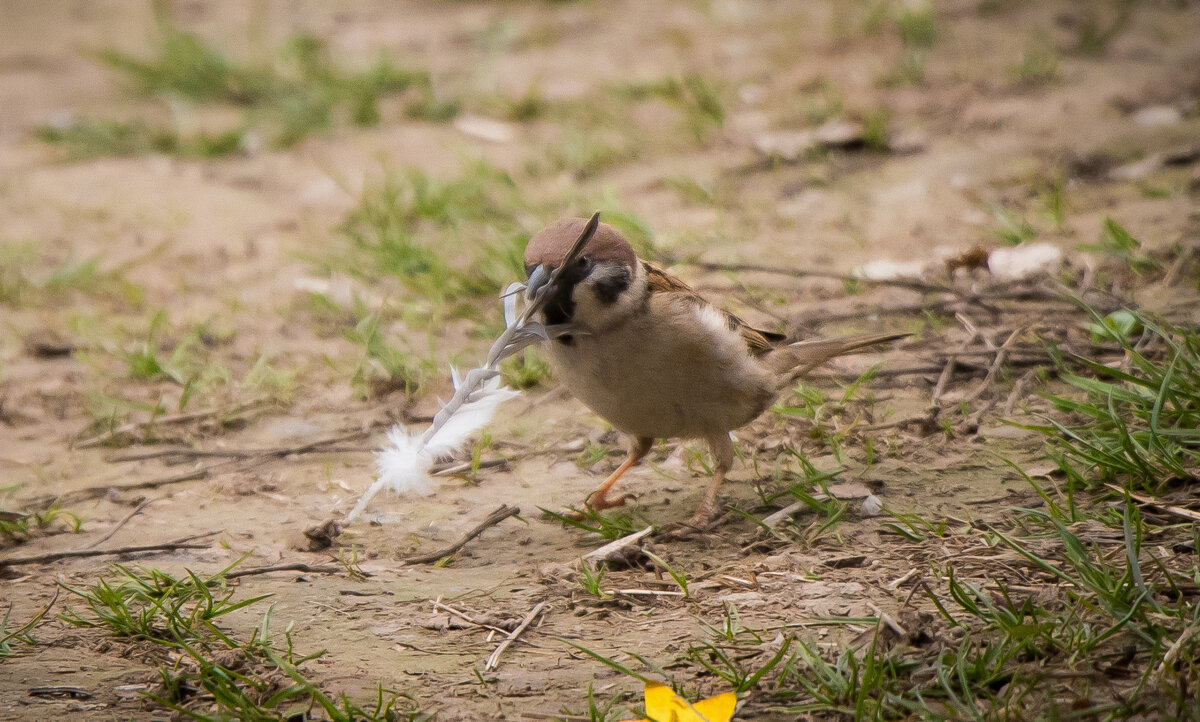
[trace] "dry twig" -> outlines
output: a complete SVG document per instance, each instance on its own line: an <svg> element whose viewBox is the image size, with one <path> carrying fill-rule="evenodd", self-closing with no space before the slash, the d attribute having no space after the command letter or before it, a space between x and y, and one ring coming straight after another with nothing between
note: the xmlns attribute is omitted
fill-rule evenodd
<svg viewBox="0 0 1200 722"><path fill-rule="evenodd" d="M639 531L625 536L608 543L582 556L584 562L601 561L609 559L613 556L622 552L631 545L637 544L640 540L653 532L653 526L649 526Z"/></svg>
<svg viewBox="0 0 1200 722"><path fill-rule="evenodd" d="M442 602L442 598L440 595L433 603L433 611L441 610L457 617L467 623L482 628L487 629L500 634L508 634L510 631L493 625L480 622L465 613Z"/></svg>
<svg viewBox="0 0 1200 722"><path fill-rule="evenodd" d="M769 515L761 520L762 524L773 531L780 525L788 520L796 514L810 507L805 501L798 501ZM824 496L819 494L818 496Z"/></svg>
<svg viewBox="0 0 1200 722"><path fill-rule="evenodd" d="M880 621L898 635L899 639L908 639L908 633L895 619L885 612L872 602L868 602L869 605L876 614Z"/></svg>
<svg viewBox="0 0 1200 722"><path fill-rule="evenodd" d="M50 553L31 556L0 559L0 568L24 565L47 563L67 558L80 558L127 554L154 551L170 551L184 549L202 549L209 548L210 544L206 543L190 543L194 540L212 536L220 532L213 531L207 533L185 537L174 541L157 544L128 546L109 549L84 549Z"/></svg>
<svg viewBox="0 0 1200 722"><path fill-rule="evenodd" d="M120 492L160 488L169 485L208 478L213 470L233 464L241 460L227 460L186 472L135 483L123 484L100 485L74 490L62 495L63 502L74 502L85 501L102 497L111 491ZM266 462L264 459L250 465L251 466Z"/></svg>
<svg viewBox="0 0 1200 722"><path fill-rule="evenodd" d="M1026 396L1029 388L1037 377L1038 369L1034 368L1026 371L1015 383L1004 405L1002 412L1005 417L1011 416L1017 403Z"/></svg>
<svg viewBox="0 0 1200 722"><path fill-rule="evenodd" d="M512 516L519 514L520 509L514 506L502 505L460 539L446 548L427 554L410 557L403 560L403 564L410 565L433 563L445 557L454 555L472 540L480 535L487 529Z"/></svg>
<svg viewBox="0 0 1200 722"><path fill-rule="evenodd" d="M994 351L995 357L989 367L985 377L973 392L964 397L964 401L973 401L977 399L991 387L997 375L1007 359L1009 349L1019 334L1024 331L1025 327L1014 329L1000 348Z"/></svg>
<svg viewBox="0 0 1200 722"><path fill-rule="evenodd" d="M227 579L231 579L282 571L296 571L310 573L336 573L341 568L335 565L323 565L313 566L300 562L233 570L223 576Z"/></svg>
<svg viewBox="0 0 1200 722"><path fill-rule="evenodd" d="M210 409L199 411L158 416L144 422L132 422L124 424L103 434L80 441L73 446L77 449L84 449L98 446L110 440L119 436L141 430L145 430L158 425L170 425L190 422L217 416L228 416L243 412L265 403L269 399L259 398L226 408Z"/></svg>
<svg viewBox="0 0 1200 722"><path fill-rule="evenodd" d="M1151 506L1173 515L1195 522L1200 522L1200 512L1195 511L1187 508L1165 503L1153 497L1135 492L1112 484L1104 484L1108 489L1123 495L1128 494L1128 496L1137 502Z"/></svg>
<svg viewBox="0 0 1200 722"><path fill-rule="evenodd" d="M547 606L547 602L542 601L535 605L522 621L497 647L494 652L490 655L485 664L485 671L489 671L494 669L498 666L500 657L503 653L525 630L534 620Z"/></svg>
<svg viewBox="0 0 1200 722"><path fill-rule="evenodd" d="M108 531L105 535L85 546L84 549L92 549L108 540L134 517L151 504L155 500L147 499L141 502L131 511Z"/></svg>
<svg viewBox="0 0 1200 722"><path fill-rule="evenodd" d="M328 438L288 447L270 447L255 449L200 449L178 448L133 452L112 456L109 461L116 462L139 461L160 458L213 458L246 459L264 457L278 458L300 454L357 451L370 451L374 449L355 447L343 448L334 445L344 442L364 438L384 424L376 423L367 428Z"/></svg>

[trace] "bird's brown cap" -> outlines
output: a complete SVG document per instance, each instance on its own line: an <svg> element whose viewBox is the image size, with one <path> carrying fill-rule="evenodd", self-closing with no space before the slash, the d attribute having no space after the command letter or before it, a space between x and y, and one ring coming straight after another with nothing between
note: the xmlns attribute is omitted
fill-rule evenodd
<svg viewBox="0 0 1200 722"><path fill-rule="evenodd" d="M578 218L567 218L556 221L532 236L526 248L524 260L527 270L544 264L554 268L560 264L588 223L588 219ZM584 248L583 253L594 262L612 262L632 267L637 263L636 252L620 232L608 224L600 223L594 235Z"/></svg>

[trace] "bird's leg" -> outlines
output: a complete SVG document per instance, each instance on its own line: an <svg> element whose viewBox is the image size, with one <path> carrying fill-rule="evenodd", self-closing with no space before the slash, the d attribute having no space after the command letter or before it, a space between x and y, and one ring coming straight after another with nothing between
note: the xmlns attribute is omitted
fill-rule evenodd
<svg viewBox="0 0 1200 722"><path fill-rule="evenodd" d="M709 528L716 520L720 512L717 502L718 494L727 474L732 466L735 454L731 438L727 433L722 432L707 438L714 460L714 474L709 484L700 507L683 526L701 530Z"/></svg>
<svg viewBox="0 0 1200 722"><path fill-rule="evenodd" d="M629 495L624 494L613 500L605 498L610 489L627 470L637 464L649 451L653 443L653 438L637 437L632 439L625 459L622 463L586 500L585 504L593 510L600 510L624 505Z"/></svg>

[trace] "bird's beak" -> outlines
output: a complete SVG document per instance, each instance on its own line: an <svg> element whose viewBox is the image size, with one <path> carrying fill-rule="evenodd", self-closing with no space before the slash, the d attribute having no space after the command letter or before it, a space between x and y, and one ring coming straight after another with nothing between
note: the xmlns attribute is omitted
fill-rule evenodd
<svg viewBox="0 0 1200 722"><path fill-rule="evenodd" d="M551 270L545 263L536 267L527 279L525 294L527 300L531 300L537 295L538 291L550 281Z"/></svg>

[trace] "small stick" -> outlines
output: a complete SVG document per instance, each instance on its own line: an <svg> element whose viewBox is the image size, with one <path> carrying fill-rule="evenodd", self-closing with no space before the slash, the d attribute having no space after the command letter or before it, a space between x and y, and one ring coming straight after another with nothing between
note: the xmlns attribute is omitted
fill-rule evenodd
<svg viewBox="0 0 1200 722"><path fill-rule="evenodd" d="M761 523L773 531L781 524L789 519L797 513L809 507L804 501L798 501L761 519Z"/></svg>
<svg viewBox="0 0 1200 722"><path fill-rule="evenodd" d="M1160 678L1164 676L1168 669L1172 667L1179 656L1184 646L1188 642L1200 632L1200 625L1192 625L1186 629L1174 643L1169 647L1160 664L1157 673Z"/></svg>
<svg viewBox="0 0 1200 722"><path fill-rule="evenodd" d="M328 443L330 439L284 450L274 450L274 453L248 457L235 456L189 472L146 481L120 485L106 485L83 488L66 493L60 497L65 501L84 501L101 497L111 490L118 492L153 489L184 482L208 478L214 470L226 467L241 470L247 470L264 464L279 456L300 453L305 453L306 448L321 443ZM330 446L320 451L334 450ZM353 451L366 451L358 448Z"/></svg>
<svg viewBox="0 0 1200 722"><path fill-rule="evenodd" d="M485 664L485 671L489 671L495 669L498 665L500 656L525 630L542 611L548 605L545 601L537 603L517 627L499 644L495 650L489 657Z"/></svg>
<svg viewBox="0 0 1200 722"><path fill-rule="evenodd" d="M883 611L872 602L867 602L876 613L882 623L883 623L899 636L902 639L908 639L908 634L904 628L894 619L890 615Z"/></svg>
<svg viewBox="0 0 1200 722"><path fill-rule="evenodd" d="M450 546L432 553L410 557L403 560L403 564L410 565L433 563L445 557L454 555L471 541L489 528L510 517L519 514L520 509L514 506L502 505L460 539Z"/></svg>
<svg viewBox="0 0 1200 722"><path fill-rule="evenodd" d="M978 399L986 391L991 387L996 375L1005 362L1007 352L1003 347L995 352L995 357L984 378L974 390L963 398L963 401L973 401Z"/></svg>
<svg viewBox="0 0 1200 722"><path fill-rule="evenodd" d="M119 492L126 491L153 489L185 482L208 478L212 470L233 463L237 460L228 460L220 462L188 472L142 482L120 485L105 485L88 487L72 491L62 495L63 500L72 502L85 501L102 497L112 490Z"/></svg>
<svg viewBox="0 0 1200 722"><path fill-rule="evenodd" d="M263 456L282 457L308 453L345 450L325 448L331 445L362 438L371 434L380 424L372 424L370 428L360 430L291 447L273 447L257 449L214 449L210 450L179 448L127 453L111 457L109 461L115 462L136 461L167 457L194 458L210 457L243 459ZM360 449L367 452L372 449Z"/></svg>
<svg viewBox="0 0 1200 722"><path fill-rule="evenodd" d="M150 499L146 499L139 504L107 532L104 536L85 546L84 549L92 549L108 540L135 516L156 500Z"/></svg>
<svg viewBox="0 0 1200 722"><path fill-rule="evenodd" d="M637 532L627 535L602 546L582 556L584 561L603 561L616 552L621 551L625 548L638 542L639 540L652 533L654 527L649 526Z"/></svg>
<svg viewBox="0 0 1200 722"><path fill-rule="evenodd" d="M32 697L45 698L58 698L63 697L82 700L91 698L95 695L81 687L64 685L57 685L53 686L42 686L32 687L28 689L27 694Z"/></svg>
<svg viewBox="0 0 1200 722"><path fill-rule="evenodd" d="M471 470L474 465L472 461L463 461L437 465L431 468L430 474L434 476L446 476L458 474ZM493 460L482 461L476 466L479 470L506 466L510 462L506 459L497 459Z"/></svg>
<svg viewBox="0 0 1200 722"><path fill-rule="evenodd" d="M936 405L939 401L951 376L952 376L957 363L955 359L951 358L946 363L941 372L931 395L931 402Z"/></svg>
<svg viewBox="0 0 1200 722"><path fill-rule="evenodd" d="M654 596L677 597L686 597L685 593L681 591L640 589L618 589L616 590L610 590L607 594L618 594L634 596Z"/></svg>
<svg viewBox="0 0 1200 722"><path fill-rule="evenodd" d="M212 536L219 533L215 531L202 534L189 536L173 541L159 544L130 546L108 549L86 549L51 553L39 555L4 559L0 559L0 568L14 566L45 563L67 558L81 558L135 553L153 551L169 551L183 549L203 549L212 546L207 543L188 543L194 540Z"/></svg>
<svg viewBox="0 0 1200 722"><path fill-rule="evenodd" d="M211 409L200 411L158 416L148 421L126 423L106 433L81 441L73 446L77 449L84 449L97 446L113 438L157 425L168 425L188 422L215 416L236 414L253 408L264 403L268 399L260 398L222 409Z"/></svg>
<svg viewBox="0 0 1200 722"><path fill-rule="evenodd" d="M492 625L482 623L474 619L465 613L442 602L442 598L440 595L433 603L433 607L434 611L443 610L457 617L470 624L483 628L489 629L492 633L508 634L508 630L503 629Z"/></svg>
<svg viewBox="0 0 1200 722"><path fill-rule="evenodd" d="M916 568L912 568L907 573L887 584L886 587L893 591L897 591L900 586L910 580L919 573Z"/></svg>
<svg viewBox="0 0 1200 722"><path fill-rule="evenodd" d="M999 349L995 351L995 358L990 366L984 379L975 390L963 400L973 401L980 397L993 383L998 373L1007 359L1012 345L1019 334L1025 331L1027 327L1021 327L1012 331Z"/></svg>
<svg viewBox="0 0 1200 722"><path fill-rule="evenodd" d="M1025 397L1029 387L1035 379L1039 369L1030 369L1015 382L1013 388L1008 397L1003 408L1003 415L1007 417L1012 415L1016 405L1021 399Z"/></svg>
<svg viewBox="0 0 1200 722"><path fill-rule="evenodd" d="M340 568L334 565L325 565L313 566L300 562L295 562L270 566L241 569L236 569L224 575L225 579L231 579L282 571L295 571L313 573L336 573Z"/></svg>
<svg viewBox="0 0 1200 722"><path fill-rule="evenodd" d="M1167 504L1150 496L1128 490L1113 484L1105 484L1106 487L1120 494L1128 494L1129 497L1140 503L1152 506L1168 513L1196 522L1200 522L1200 512L1182 507Z"/></svg>
<svg viewBox="0 0 1200 722"><path fill-rule="evenodd" d="M959 362L954 356L950 356L945 365L931 394L931 401L934 405L938 405L941 397ZM980 337L980 332L968 318L961 312L956 312L955 317L968 331L968 337L959 345L958 352L965 351L976 338Z"/></svg>
<svg viewBox="0 0 1200 722"><path fill-rule="evenodd" d="M992 410L998 403L998 399L990 398L965 421L965 426L977 430L984 416Z"/></svg>
<svg viewBox="0 0 1200 722"><path fill-rule="evenodd" d="M956 299L931 303L916 303L874 308L869 307L859 311L830 314L809 311L804 314L791 319L791 326L803 327L813 324L825 324L872 318L880 316L899 315L920 311L929 311L947 309L961 302Z"/></svg>
<svg viewBox="0 0 1200 722"><path fill-rule="evenodd" d="M1197 249L1195 247L1182 249L1177 257L1168 270L1161 282L1163 286L1168 288L1173 286L1184 264L1195 254Z"/></svg>

